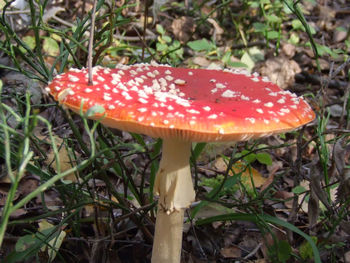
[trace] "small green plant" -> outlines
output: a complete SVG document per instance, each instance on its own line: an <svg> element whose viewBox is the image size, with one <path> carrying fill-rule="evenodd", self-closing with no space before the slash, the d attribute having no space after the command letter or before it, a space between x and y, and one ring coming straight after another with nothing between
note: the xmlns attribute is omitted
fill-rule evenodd
<svg viewBox="0 0 350 263"><path fill-rule="evenodd" d="M165 59L167 63L174 65L178 65L183 59L183 53L184 51L182 47L180 42L178 40L174 40L169 36L167 34L164 28L160 24L156 24L156 29L159 35L157 39L158 41L156 44L156 57L159 61L163 62Z"/></svg>

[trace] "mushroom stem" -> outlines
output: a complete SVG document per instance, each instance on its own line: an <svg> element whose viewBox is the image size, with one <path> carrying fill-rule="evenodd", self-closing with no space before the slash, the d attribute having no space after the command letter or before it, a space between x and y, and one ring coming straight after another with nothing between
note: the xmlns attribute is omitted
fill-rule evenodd
<svg viewBox="0 0 350 263"><path fill-rule="evenodd" d="M154 187L155 194L159 195L158 208L154 241L152 255L152 263L168 262L171 263L179 263L181 256L182 238L184 211L194 200L195 196L192 181L189 162L191 143L177 140L164 139L162 157L159 168Z"/></svg>
<svg viewBox="0 0 350 263"><path fill-rule="evenodd" d="M182 238L183 229L184 209L167 214L161 206L158 206L158 209L156 221L156 225L152 255L152 263L162 263L166 262L173 263L179 263L181 258Z"/></svg>

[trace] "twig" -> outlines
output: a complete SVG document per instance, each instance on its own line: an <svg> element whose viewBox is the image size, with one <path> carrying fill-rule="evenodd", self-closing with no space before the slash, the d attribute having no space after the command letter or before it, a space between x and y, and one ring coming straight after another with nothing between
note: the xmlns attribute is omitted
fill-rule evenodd
<svg viewBox="0 0 350 263"><path fill-rule="evenodd" d="M142 41L149 40L154 40L158 37L156 36L146 36L142 39L141 40L139 36L124 36L119 34L115 34L114 37L120 40L131 41L140 41L144 40Z"/></svg>
<svg viewBox="0 0 350 263"><path fill-rule="evenodd" d="M143 44L142 49L142 60L144 60L144 59L146 44L145 40L147 27L148 13L148 4L146 0L144 3L145 4L144 15L143 33L142 39Z"/></svg>
<svg viewBox="0 0 350 263"><path fill-rule="evenodd" d="M243 258L245 260L249 259L250 258L255 255L260 248L261 248L262 244L263 243L259 243L250 253Z"/></svg>
<svg viewBox="0 0 350 263"><path fill-rule="evenodd" d="M230 47L233 49L240 49L249 47L258 46L266 46L266 44L267 44L265 40L260 41L250 42L249 42L245 44L241 43L243 44L239 44L233 45Z"/></svg>
<svg viewBox="0 0 350 263"><path fill-rule="evenodd" d="M20 10L10 11L6 11L6 13L4 14L9 15L24 14L29 14L31 11L28 9L24 9L26 10Z"/></svg>
<svg viewBox="0 0 350 263"><path fill-rule="evenodd" d="M350 64L350 56L347 60L334 71L332 73L330 77L330 79L333 79L337 74L338 76L339 72L343 70L346 66Z"/></svg>
<svg viewBox="0 0 350 263"><path fill-rule="evenodd" d="M88 74L89 78L88 81L88 85L93 85L92 74L92 61L93 43L94 34L95 20L95 16L96 10L97 0L94 0L92 13L91 16L91 24L90 35L88 51Z"/></svg>
<svg viewBox="0 0 350 263"><path fill-rule="evenodd" d="M66 21L60 18L55 15L53 15L52 18L53 19L58 22L66 26L71 28L75 26L74 24Z"/></svg>

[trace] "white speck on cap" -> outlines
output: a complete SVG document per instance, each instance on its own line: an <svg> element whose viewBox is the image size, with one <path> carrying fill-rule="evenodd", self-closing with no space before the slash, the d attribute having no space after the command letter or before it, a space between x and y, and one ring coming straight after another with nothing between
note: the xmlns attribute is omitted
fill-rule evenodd
<svg viewBox="0 0 350 263"><path fill-rule="evenodd" d="M290 110L286 108L283 108L279 110L282 112L287 113L291 112L290 111Z"/></svg>
<svg viewBox="0 0 350 263"><path fill-rule="evenodd" d="M186 112L193 114L200 114L200 112L196 110L192 109L186 109Z"/></svg>
<svg viewBox="0 0 350 263"><path fill-rule="evenodd" d="M251 100L250 99L249 97L242 95L241 94L241 99L247 101Z"/></svg>
<svg viewBox="0 0 350 263"><path fill-rule="evenodd" d="M104 94L103 99L103 100L107 101L111 101L112 99L109 94Z"/></svg>
<svg viewBox="0 0 350 263"><path fill-rule="evenodd" d="M138 111L143 113L144 112L148 111L147 110L147 108L138 108Z"/></svg>
<svg viewBox="0 0 350 263"><path fill-rule="evenodd" d="M206 111L210 111L212 109L208 106L206 106L202 108Z"/></svg>
<svg viewBox="0 0 350 263"><path fill-rule="evenodd" d="M226 88L226 85L225 85L221 83L216 83L215 87L216 85L216 88L222 89Z"/></svg>
<svg viewBox="0 0 350 263"><path fill-rule="evenodd" d="M207 117L209 119L215 119L219 116L215 114L212 114Z"/></svg>
<svg viewBox="0 0 350 263"><path fill-rule="evenodd" d="M140 78L141 77L136 77L135 80L137 83L144 83L144 79Z"/></svg>
<svg viewBox="0 0 350 263"><path fill-rule="evenodd" d="M165 78L167 81L172 81L174 78L172 76L168 75L166 75Z"/></svg>
<svg viewBox="0 0 350 263"><path fill-rule="evenodd" d="M142 98L138 98L138 101L144 104L147 104L148 102L146 99Z"/></svg>
<svg viewBox="0 0 350 263"><path fill-rule="evenodd" d="M73 75L68 75L69 81L74 82L78 82L79 80L79 78Z"/></svg>
<svg viewBox="0 0 350 263"><path fill-rule="evenodd" d="M229 98L236 97L238 94L239 93L231 90L225 90L222 94L221 96L224 97Z"/></svg>
<svg viewBox="0 0 350 263"><path fill-rule="evenodd" d="M128 92L124 91L123 90L122 95L126 98L124 99L129 100L133 99L129 94Z"/></svg>
<svg viewBox="0 0 350 263"><path fill-rule="evenodd" d="M255 122L255 118L251 118L250 116L250 118L248 117L244 119L248 121L250 121L253 125Z"/></svg>
<svg viewBox="0 0 350 263"><path fill-rule="evenodd" d="M275 105L271 102L267 102L269 103L265 103L264 106L267 107L272 107Z"/></svg>
<svg viewBox="0 0 350 263"><path fill-rule="evenodd" d="M173 82L178 85L182 85L186 84L186 81L181 79L177 79Z"/></svg>
<svg viewBox="0 0 350 263"><path fill-rule="evenodd" d="M148 72L145 74L149 77L154 78L156 77L155 74L151 73L153 72Z"/></svg>

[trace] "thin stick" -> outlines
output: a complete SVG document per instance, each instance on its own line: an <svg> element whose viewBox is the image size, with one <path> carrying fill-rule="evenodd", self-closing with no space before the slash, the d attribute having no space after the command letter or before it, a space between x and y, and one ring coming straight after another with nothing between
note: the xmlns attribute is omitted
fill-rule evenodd
<svg viewBox="0 0 350 263"><path fill-rule="evenodd" d="M95 20L95 16L96 10L97 0L94 0L92 13L91 16L91 22L90 37L88 51L88 85L93 85L92 74L92 61L93 43L94 34Z"/></svg>
<svg viewBox="0 0 350 263"><path fill-rule="evenodd" d="M145 52L145 48L147 47L146 40L146 35L148 15L148 1L145 1L144 18L143 31L143 35L142 42L143 40L142 55L142 60L144 60Z"/></svg>

